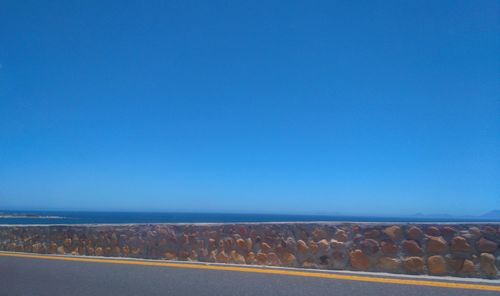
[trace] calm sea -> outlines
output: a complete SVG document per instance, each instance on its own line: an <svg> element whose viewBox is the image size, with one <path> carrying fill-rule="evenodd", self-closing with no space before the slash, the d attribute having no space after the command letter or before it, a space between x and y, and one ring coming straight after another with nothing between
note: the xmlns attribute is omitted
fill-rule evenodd
<svg viewBox="0 0 500 296"><path fill-rule="evenodd" d="M11 224L119 224L152 223L219 223L242 222L274 222L327 221L387 222L484 222L487 220L475 219L431 218L413 217L378 217L311 215L291 215L269 214L226 214L204 213L162 213L120 212L79 212L53 211L49 212L35 211L24 212L0 211L4 214L14 213L19 214L29 214L43 216L56 216L60 218L0 218L0 225Z"/></svg>

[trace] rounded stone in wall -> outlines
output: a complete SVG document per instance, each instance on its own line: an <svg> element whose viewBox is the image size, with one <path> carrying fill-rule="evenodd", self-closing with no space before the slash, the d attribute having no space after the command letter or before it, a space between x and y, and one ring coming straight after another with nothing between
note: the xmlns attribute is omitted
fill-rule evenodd
<svg viewBox="0 0 500 296"><path fill-rule="evenodd" d="M491 253L495 253L498 247L496 242L489 240L483 237L478 241L477 246L477 247L480 252Z"/></svg>
<svg viewBox="0 0 500 296"><path fill-rule="evenodd" d="M466 238L465 238L461 236L457 236L453 238L451 242L451 250L455 252L470 252L473 250L472 249Z"/></svg>
<svg viewBox="0 0 500 296"><path fill-rule="evenodd" d="M296 256L289 252L284 252L282 255L282 261L284 265L290 267L294 267L297 265L297 261Z"/></svg>
<svg viewBox="0 0 500 296"><path fill-rule="evenodd" d="M427 245L426 249L428 253L432 254L441 253L448 250L446 239L445 241L441 236L437 237L433 236L428 236L427 239L426 245Z"/></svg>
<svg viewBox="0 0 500 296"><path fill-rule="evenodd" d="M340 229L335 233L334 237L337 241L344 242L346 242L348 240L348 236L347 232L341 229Z"/></svg>
<svg viewBox="0 0 500 296"><path fill-rule="evenodd" d="M424 271L424 262L423 258L414 256L412 257L408 257L404 259L403 264L404 268L408 273L413 274L422 274Z"/></svg>
<svg viewBox="0 0 500 296"><path fill-rule="evenodd" d="M306 243L302 240L298 240L297 243L297 249L300 254L304 255L308 253L309 252L309 248Z"/></svg>
<svg viewBox="0 0 500 296"><path fill-rule="evenodd" d="M364 233L364 237L370 239L375 239L379 237L380 235L380 231L377 229L367 229Z"/></svg>
<svg viewBox="0 0 500 296"><path fill-rule="evenodd" d="M362 250L358 249L356 249L350 253L350 259L351 265L354 269L361 270L368 270L370 265L370 261L368 257L364 254Z"/></svg>
<svg viewBox="0 0 500 296"><path fill-rule="evenodd" d="M377 269L381 271L390 272L399 272L401 269L402 264L400 259L389 257L380 257L377 264Z"/></svg>
<svg viewBox="0 0 500 296"><path fill-rule="evenodd" d="M437 227L433 226L428 226L426 230L426 234L430 235L431 236L440 236L441 234L441 232Z"/></svg>
<svg viewBox="0 0 500 296"><path fill-rule="evenodd" d="M383 254L387 256L396 256L399 250L398 245L393 242L392 240L388 239L381 241L381 249Z"/></svg>
<svg viewBox="0 0 500 296"><path fill-rule="evenodd" d="M361 242L360 247L365 255L372 255L378 252L379 250L379 244L376 240L372 239L366 239Z"/></svg>
<svg viewBox="0 0 500 296"><path fill-rule="evenodd" d="M496 276L498 272L497 267L496 269L495 259L496 259L492 254L486 253L482 253L480 256L480 270L483 275L490 276Z"/></svg>
<svg viewBox="0 0 500 296"><path fill-rule="evenodd" d="M470 238L475 240L481 237L481 231L478 227L474 226L470 227L469 227L468 231L470 235Z"/></svg>
<svg viewBox="0 0 500 296"><path fill-rule="evenodd" d="M488 226L486 226L481 229L482 233L486 238L491 240L495 240L497 236L497 231L494 227Z"/></svg>
<svg viewBox="0 0 500 296"><path fill-rule="evenodd" d="M402 247L405 254L412 256L422 256L424 252L423 251L418 242L414 240L404 240L402 243Z"/></svg>
<svg viewBox="0 0 500 296"><path fill-rule="evenodd" d="M442 256L436 255L435 256L431 256L427 259L427 263L428 269L430 274L435 275L443 275L447 273L447 265L445 260Z"/></svg>
<svg viewBox="0 0 500 296"><path fill-rule="evenodd" d="M476 273L476 269L474 263L470 260L466 259L460 271L460 274L463 275L470 275Z"/></svg>
<svg viewBox="0 0 500 296"><path fill-rule="evenodd" d="M256 260L256 257L254 253L253 252L249 252L245 258L246 264L255 264Z"/></svg>
<svg viewBox="0 0 500 296"><path fill-rule="evenodd" d="M449 226L443 226L445 227L441 227L441 232L442 236L449 239L450 238L454 236L457 232L458 231L454 228Z"/></svg>
<svg viewBox="0 0 500 296"><path fill-rule="evenodd" d="M398 225L394 225L384 229L383 232L388 237L394 241L397 241L401 239L402 237L402 232L401 227L397 226Z"/></svg>
<svg viewBox="0 0 500 296"><path fill-rule="evenodd" d="M418 240L422 238L423 236L423 232L419 227L415 226L411 226L407 231L407 235L409 239L414 240Z"/></svg>

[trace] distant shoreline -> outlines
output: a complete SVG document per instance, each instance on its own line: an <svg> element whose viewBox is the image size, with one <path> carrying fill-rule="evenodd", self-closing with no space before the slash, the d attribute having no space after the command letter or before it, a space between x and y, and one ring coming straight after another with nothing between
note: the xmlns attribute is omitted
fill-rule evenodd
<svg viewBox="0 0 500 296"><path fill-rule="evenodd" d="M152 213L130 212L46 212L39 211L37 212L23 211L13 212L9 211L0 211L0 225L133 225L156 224L227 224L236 223L240 224L253 223L257 224L268 223L276 224L285 223L340 223L344 222L359 223L447 223L451 224L470 223L499 223L500 219L492 218L477 219L459 218L452 218L446 219L442 218L420 217L384 217L334 216L310 215L264 214L227 214L205 213Z"/></svg>
<svg viewBox="0 0 500 296"><path fill-rule="evenodd" d="M45 216L41 215L25 214L1 214L0 212L0 219L64 219L64 217L56 216Z"/></svg>
<svg viewBox="0 0 500 296"><path fill-rule="evenodd" d="M348 224L371 225L392 225L396 224L403 225L500 225L500 221L491 221L471 222L467 221L451 222L442 222L436 221L432 222L410 221L399 222L397 221L385 221L381 222L375 221L354 221L293 221L285 222L287 221L251 222L184 222L132 223L96 223L74 224L0 224L0 228L3 227L116 227L149 226L147 225L184 226L188 225L199 226L209 226L232 225L279 225L302 224L315 224L335 226L339 225Z"/></svg>

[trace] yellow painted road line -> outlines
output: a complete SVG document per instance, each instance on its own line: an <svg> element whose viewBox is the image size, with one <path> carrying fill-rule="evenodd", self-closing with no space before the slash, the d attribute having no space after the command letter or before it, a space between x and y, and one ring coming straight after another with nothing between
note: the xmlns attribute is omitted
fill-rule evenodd
<svg viewBox="0 0 500 296"><path fill-rule="evenodd" d="M272 269L249 267L210 265L166 262L142 261L130 260L72 257L67 257L14 253L4 253L0 252L0 256L26 258L54 260L81 262L119 264L126 265L154 266L180 268L209 270L230 271L253 273L283 275L342 280L365 282L378 283L408 285L447 288L475 290L500 292L500 286L451 282L406 279L396 278L386 278L339 274L278 269Z"/></svg>

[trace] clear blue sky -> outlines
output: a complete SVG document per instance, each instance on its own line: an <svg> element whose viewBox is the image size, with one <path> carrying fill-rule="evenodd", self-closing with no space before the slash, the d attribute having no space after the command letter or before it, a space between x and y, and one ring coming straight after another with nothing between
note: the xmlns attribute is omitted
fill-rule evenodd
<svg viewBox="0 0 500 296"><path fill-rule="evenodd" d="M395 214L429 213L478 214L500 207L500 1L133 1L64 1L1 1L0 14L0 209L67 209L298 213Z"/></svg>

